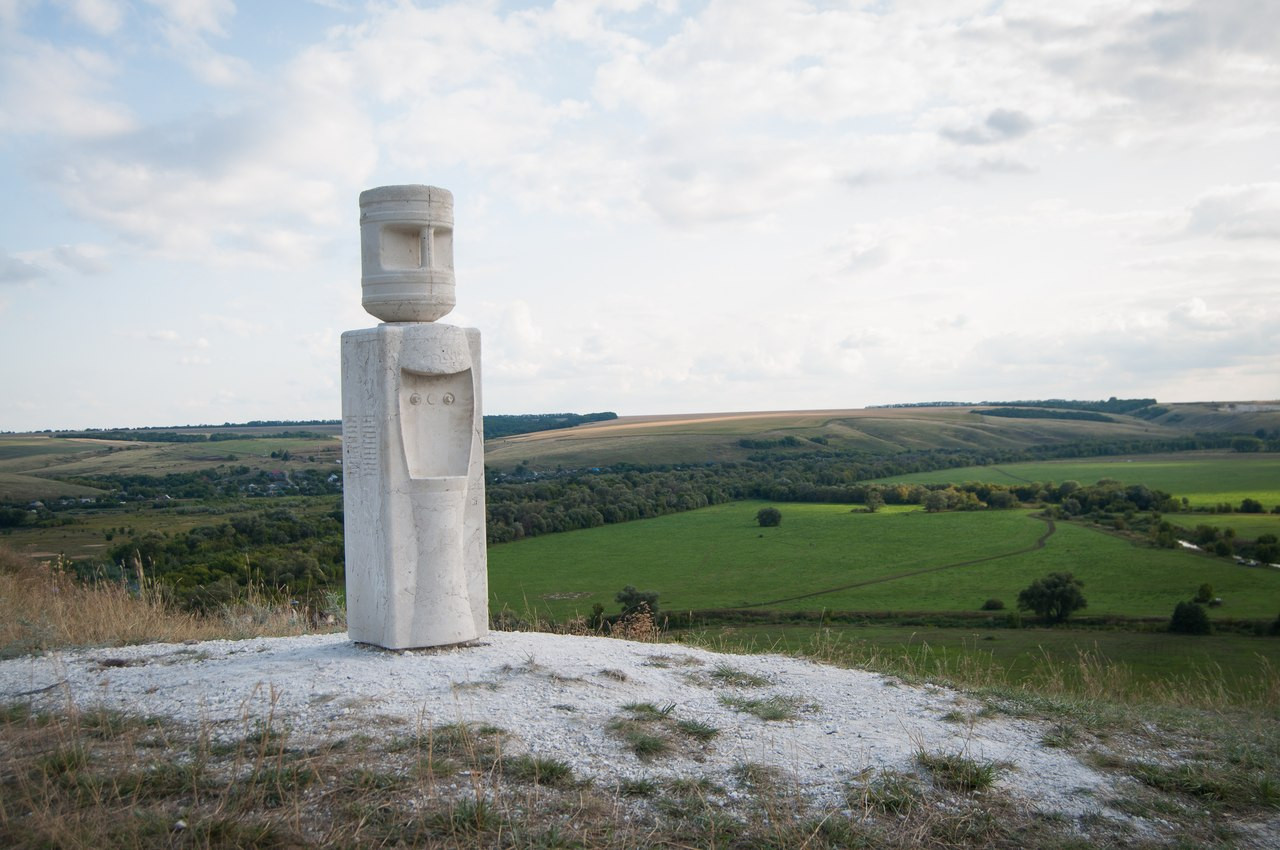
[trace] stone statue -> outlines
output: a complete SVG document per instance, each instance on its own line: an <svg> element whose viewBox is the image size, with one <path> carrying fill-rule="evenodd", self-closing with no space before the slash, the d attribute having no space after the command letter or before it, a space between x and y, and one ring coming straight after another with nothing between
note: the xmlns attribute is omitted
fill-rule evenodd
<svg viewBox="0 0 1280 850"><path fill-rule="evenodd" d="M345 548L348 632L353 640L392 649L450 645L474 640L488 633L488 605L479 330L435 323L455 307L452 194L437 187L411 185L374 188L360 194L363 307L383 322L376 327L345 332L341 339Z"/></svg>

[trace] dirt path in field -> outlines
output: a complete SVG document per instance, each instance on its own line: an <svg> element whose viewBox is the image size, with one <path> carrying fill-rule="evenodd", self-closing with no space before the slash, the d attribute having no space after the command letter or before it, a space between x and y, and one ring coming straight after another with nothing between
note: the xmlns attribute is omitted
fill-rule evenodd
<svg viewBox="0 0 1280 850"><path fill-rule="evenodd" d="M1048 539L1056 532L1056 525L1052 519L1036 517L1046 522L1048 529L1030 546L1012 551L970 560L909 571L851 583L798 595L778 599L735 606L727 606L727 610L738 610L765 607L819 596L864 586L896 580L913 576L983 563L1027 553L1044 548Z"/></svg>
<svg viewBox="0 0 1280 850"><path fill-rule="evenodd" d="M1013 480L1014 480L1026 483L1036 483L1031 480L1014 474L998 466L994 466L990 468Z"/></svg>

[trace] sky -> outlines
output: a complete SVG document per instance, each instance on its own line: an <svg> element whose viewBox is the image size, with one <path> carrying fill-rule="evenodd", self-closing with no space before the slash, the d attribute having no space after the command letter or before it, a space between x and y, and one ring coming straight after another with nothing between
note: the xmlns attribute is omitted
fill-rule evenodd
<svg viewBox="0 0 1280 850"><path fill-rule="evenodd" d="M1280 398L1280 4L1270 0L824 2L820 0L585 0L435 3L417 0L0 0L0 431L339 418L341 332L378 323L361 309L358 193L373 186L422 183L454 193L457 308L441 321L481 329L486 413L615 411L621 414L844 408L901 402L1136 397L1172 402Z"/></svg>

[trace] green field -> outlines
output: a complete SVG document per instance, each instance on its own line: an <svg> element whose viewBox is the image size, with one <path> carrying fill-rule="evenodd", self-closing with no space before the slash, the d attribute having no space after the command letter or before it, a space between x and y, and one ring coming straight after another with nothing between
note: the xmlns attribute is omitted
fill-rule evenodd
<svg viewBox="0 0 1280 850"><path fill-rule="evenodd" d="M1182 513L1164 514L1164 518L1177 525L1190 530L1194 529L1199 525L1208 525L1223 529L1230 528L1234 530L1239 538L1254 540L1260 535L1270 533L1280 537L1280 514L1238 514Z"/></svg>
<svg viewBox="0 0 1280 850"><path fill-rule="evenodd" d="M614 595L625 584L659 592L661 606L669 611L727 608L761 603L774 612L815 610L971 612L994 596L1013 609L1019 590L1050 571L1070 571L1085 582L1088 616L1167 617L1178 602L1191 597L1201 583L1209 582L1225 603L1212 617L1274 618L1280 610L1280 571L1241 567L1228 560L1185 551L1156 549L1077 524L1059 522L1041 550L1032 548L1049 528L1027 511L928 513L918 510L888 510L873 514L850 512L848 506L785 504L780 528L757 528L753 516L763 503L739 502L655 519L543 537L489 547L490 587L494 605L558 618L589 613L594 602L615 611Z"/></svg>
<svg viewBox="0 0 1280 850"><path fill-rule="evenodd" d="M1243 497L1262 501L1267 510L1280 504L1280 454L1268 453L1247 454L1228 452L1189 452L1173 455L1095 458L957 468L879 479L883 483L961 483L975 481L1005 484L1032 482L1061 482L1071 480L1088 485L1105 478L1114 479L1124 484L1142 484L1188 500L1192 506L1213 506L1225 502L1238 506Z"/></svg>

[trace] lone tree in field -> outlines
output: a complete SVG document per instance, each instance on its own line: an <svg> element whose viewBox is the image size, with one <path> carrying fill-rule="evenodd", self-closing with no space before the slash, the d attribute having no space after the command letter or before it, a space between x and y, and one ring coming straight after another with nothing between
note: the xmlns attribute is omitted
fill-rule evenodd
<svg viewBox="0 0 1280 850"><path fill-rule="evenodd" d="M761 508L757 513L756 520L760 527L775 527L780 525L782 516L780 511L777 508L771 507Z"/></svg>
<svg viewBox="0 0 1280 850"><path fill-rule="evenodd" d="M1169 631L1184 634L1203 635L1211 633L1211 624L1208 615L1202 606L1194 602L1179 602L1176 606L1169 625Z"/></svg>
<svg viewBox="0 0 1280 850"><path fill-rule="evenodd" d="M621 614L625 616L645 610L652 615L656 615L658 611L658 593L654 591L639 591L633 586L629 585L615 595L615 601L622 605Z"/></svg>
<svg viewBox="0 0 1280 850"><path fill-rule="evenodd" d="M1038 616L1052 623L1064 622L1074 611L1086 608L1087 602L1081 591L1083 582L1075 578L1072 573L1054 572L1047 576L1037 580L1018 594L1018 606L1019 610L1031 610Z"/></svg>

